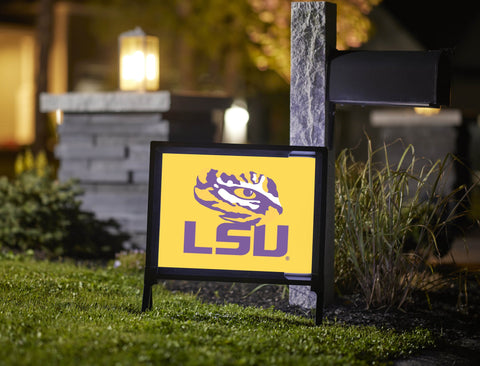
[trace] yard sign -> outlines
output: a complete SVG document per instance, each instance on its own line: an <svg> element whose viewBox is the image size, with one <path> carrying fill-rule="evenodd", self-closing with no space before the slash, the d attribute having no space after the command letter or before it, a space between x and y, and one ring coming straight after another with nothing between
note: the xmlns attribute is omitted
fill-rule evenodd
<svg viewBox="0 0 480 366"><path fill-rule="evenodd" d="M334 231L334 152L333 139L335 104L383 105L436 107L449 104L450 86L450 61L445 51L336 51L336 5L325 1L292 2L291 35L290 131L290 147L259 147L223 146L194 148L153 143L152 150L147 246L147 263L143 304L143 310L151 306L151 285L159 278L179 278L267 282L309 285L315 293L316 323L320 322L324 303L331 302L333 297ZM308 287L302 287L303 294L300 304L311 298ZM253 194L260 194L263 200L251 199Z"/></svg>
<svg viewBox="0 0 480 366"><path fill-rule="evenodd" d="M205 146L152 142L151 147L147 248L147 263L142 311L152 306L151 287L159 278L297 284L311 285L314 290L319 288L321 272L319 256L323 245L325 214L324 182L327 153L325 148L282 146L267 146L218 144Z"/></svg>

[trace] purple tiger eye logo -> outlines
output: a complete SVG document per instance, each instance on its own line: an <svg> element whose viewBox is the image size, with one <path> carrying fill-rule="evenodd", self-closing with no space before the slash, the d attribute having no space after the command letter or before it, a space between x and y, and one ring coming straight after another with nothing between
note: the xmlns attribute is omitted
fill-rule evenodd
<svg viewBox="0 0 480 366"><path fill-rule="evenodd" d="M253 246L253 257L282 257L287 255L288 247L289 226L280 224L276 228L277 234L276 247L273 249L266 246L266 223L283 213L283 208L279 200L277 187L274 181L270 178L252 171L236 175L218 171L213 168L204 175L198 176L194 190L194 196L197 202L206 207L219 213L220 218L227 221L216 226L216 247L209 245L197 245L196 240L197 221L185 221L184 234L184 253L227 255L243 256L251 252ZM229 246L224 247L225 243L237 243L236 247Z"/></svg>
<svg viewBox="0 0 480 366"><path fill-rule="evenodd" d="M194 190L194 194L196 201L208 208L219 212L222 219L232 223L241 223L248 224L252 226L261 223L267 222L283 213L283 208L279 200L277 187L274 181L264 175L252 171L248 173L243 173L238 176L212 169L205 175L197 177L197 181Z"/></svg>

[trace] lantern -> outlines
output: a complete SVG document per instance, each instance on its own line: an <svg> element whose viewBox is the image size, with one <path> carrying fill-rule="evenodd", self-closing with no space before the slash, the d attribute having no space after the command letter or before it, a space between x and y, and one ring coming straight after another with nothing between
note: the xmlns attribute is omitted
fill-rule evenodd
<svg viewBox="0 0 480 366"><path fill-rule="evenodd" d="M133 30L122 33L119 37L119 62L120 66L119 81L120 90L125 91L149 91L158 90L159 86L159 40L156 36L147 35L139 26Z"/></svg>

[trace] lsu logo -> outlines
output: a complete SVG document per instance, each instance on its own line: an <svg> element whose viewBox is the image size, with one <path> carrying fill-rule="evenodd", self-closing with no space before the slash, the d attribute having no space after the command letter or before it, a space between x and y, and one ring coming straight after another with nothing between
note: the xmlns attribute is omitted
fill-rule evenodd
<svg viewBox="0 0 480 366"><path fill-rule="evenodd" d="M238 175L230 174L212 169L203 176L198 176L194 191L194 197L198 203L211 210L218 212L220 218L227 222L218 225L216 229L216 242L238 243L238 248L229 248L215 247L215 254L240 256L249 253L251 249L251 236L253 228L253 256L266 257L284 257L288 251L288 225L277 225L277 241L275 249L265 249L265 225L283 213L283 208L280 202L277 187L274 181L270 178L252 171ZM194 253L213 254L214 247L200 247L195 245L196 221L185 221L184 242L184 253ZM244 231L246 235L231 235L229 231Z"/></svg>

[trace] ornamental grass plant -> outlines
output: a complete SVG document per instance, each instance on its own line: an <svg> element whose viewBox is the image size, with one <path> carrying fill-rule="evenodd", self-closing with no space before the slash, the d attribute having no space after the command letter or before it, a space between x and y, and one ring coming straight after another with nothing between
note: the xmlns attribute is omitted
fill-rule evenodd
<svg viewBox="0 0 480 366"><path fill-rule="evenodd" d="M458 201L458 193L464 194L465 188L460 187L445 194L445 178L455 158L449 155L445 159L434 162L417 159L413 145L406 147L399 161L391 164L388 154L389 147L385 145L377 150L372 150L372 142L368 140L368 159L364 162L357 162L349 149L340 152L336 162L336 201L335 205L336 284L338 289L351 290L354 286L362 294L367 307L401 308L409 300L413 290L427 287L432 269L428 263L428 259L445 253L458 229L455 224L463 213L461 205L463 198Z"/></svg>

